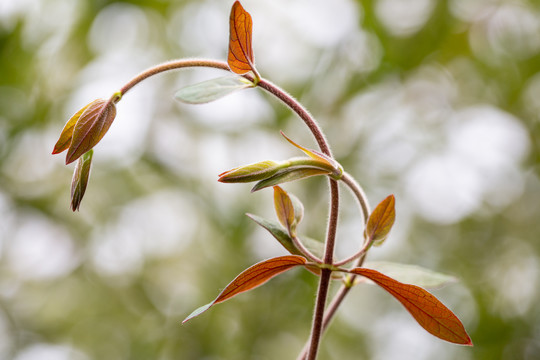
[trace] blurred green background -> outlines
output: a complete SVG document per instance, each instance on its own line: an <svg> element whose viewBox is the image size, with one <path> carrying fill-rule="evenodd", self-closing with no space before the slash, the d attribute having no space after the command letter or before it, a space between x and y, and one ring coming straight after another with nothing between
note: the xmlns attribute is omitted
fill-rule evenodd
<svg viewBox="0 0 540 360"><path fill-rule="evenodd" d="M268 159L276 160L301 155L278 135L280 129L304 146L316 147L309 133L289 110L261 90L251 89L207 105L187 106L172 100L179 87L224 74L218 71L199 69L156 76L137 87L120 102L114 125L95 151L90 183L79 214L69 210L69 188L73 165L65 166L63 156L49 155L66 120L78 109L95 98L109 96L137 73L156 63L179 57L226 58L230 1L1 0L0 15L0 359L32 360L141 359L295 359L308 335L317 279L306 271L294 270L273 280L265 286L220 305L184 326L180 321L195 308L212 300L242 269L261 260L286 252L243 214L249 212L274 219L271 190L250 195L250 185L218 184L216 175L237 165ZM374 286L357 287L346 300L322 343L320 359L540 359L540 350L540 50L540 3L530 0L390 0L368 1L336 0L242 1L254 19L254 46L259 72L299 98L321 123L340 163L362 183L373 206L392 192L397 200L397 222L385 247L373 249L368 259L413 263L458 277L462 281L433 292L462 319L476 347L453 346L425 333L395 300ZM322 239L328 202L326 180L312 179L284 186L303 201L307 212L300 232ZM347 190L343 191L337 255L342 257L360 246L362 228L356 205Z"/></svg>

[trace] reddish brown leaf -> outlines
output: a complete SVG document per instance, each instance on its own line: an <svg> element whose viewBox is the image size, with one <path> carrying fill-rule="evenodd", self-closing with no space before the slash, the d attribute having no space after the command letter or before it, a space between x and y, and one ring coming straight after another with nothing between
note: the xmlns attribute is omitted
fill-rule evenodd
<svg viewBox="0 0 540 360"><path fill-rule="evenodd" d="M59 139L55 145L52 154L57 154L62 152L69 148L72 140L73 130L76 124L80 117L87 108L99 100L95 100L95 101L85 106L75 113L67 122L64 127L62 131Z"/></svg>
<svg viewBox="0 0 540 360"><path fill-rule="evenodd" d="M305 265L307 261L303 256L289 255L269 259L258 263L245 270L240 274L230 283L226 287L218 296L214 301L197 309L186 318L183 323L199 315L214 305L225 301L239 294L250 290L262 285L272 278L294 267L301 265Z"/></svg>
<svg viewBox="0 0 540 360"><path fill-rule="evenodd" d="M74 128L71 143L66 158L66 164L69 164L94 147L103 137L112 123L116 115L116 107L113 101L109 101L101 99L90 104L80 116Z"/></svg>
<svg viewBox="0 0 540 360"><path fill-rule="evenodd" d="M242 6L239 1L235 1L232 7L230 17L230 31L229 42L228 63L231 70L238 74L244 74L250 71L255 71L254 66L254 58L252 48L252 19L250 15Z"/></svg>
<svg viewBox="0 0 540 360"><path fill-rule="evenodd" d="M282 188L278 186L274 186L274 203L275 209L278 219L282 225L288 229L289 233L293 231L296 224L295 212L293 204L288 194Z"/></svg>
<svg viewBox="0 0 540 360"><path fill-rule="evenodd" d="M387 237L395 221L395 199L392 194L379 203L369 217L365 230L367 239L377 243L376 245L382 244Z"/></svg>
<svg viewBox="0 0 540 360"><path fill-rule="evenodd" d="M351 273L368 278L384 289L402 303L420 325L431 334L442 339L453 343L471 346L473 345L471 340L459 319L443 304L434 296L425 290L417 286L402 283L374 270L363 268L357 268L350 270Z"/></svg>

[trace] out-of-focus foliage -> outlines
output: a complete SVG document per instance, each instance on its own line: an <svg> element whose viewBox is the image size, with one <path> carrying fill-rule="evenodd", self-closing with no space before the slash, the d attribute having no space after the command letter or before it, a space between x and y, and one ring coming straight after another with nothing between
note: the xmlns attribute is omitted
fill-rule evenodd
<svg viewBox="0 0 540 360"><path fill-rule="evenodd" d="M285 254L280 244L243 214L247 212L273 218L271 190L250 194L250 184L218 184L217 174L242 164L297 155L278 133L280 129L306 146L315 147L300 121L274 99L252 88L207 105L185 105L172 100L177 89L224 73L203 69L158 76L133 89L119 104L116 122L96 149L91 177L79 214L68 209L72 165L65 167L63 157L50 155L61 128L71 115L94 98L108 97L139 71L170 58L200 56L226 60L231 0L181 1L1 0L0 11L0 359L294 359L308 336L316 278L306 270L293 270L258 289L231 300L183 326L179 323L196 307L213 299L241 270L262 259ZM463 281L434 292L463 321L476 347L465 348L447 344L425 333L395 301L373 287L354 288L323 340L320 359L536 359L540 357L540 178L540 7L535 0L380 0L376 1L324 0L267 1L245 0L242 5L253 15L253 45L258 71L299 98L322 124L340 164L360 180L374 205L392 192L396 198L396 223L384 247L373 249L369 259L412 263L453 275ZM284 187L303 201L306 215L298 231L318 240L324 235L327 184L316 177ZM344 190L337 256L359 248L363 230L355 203Z"/></svg>

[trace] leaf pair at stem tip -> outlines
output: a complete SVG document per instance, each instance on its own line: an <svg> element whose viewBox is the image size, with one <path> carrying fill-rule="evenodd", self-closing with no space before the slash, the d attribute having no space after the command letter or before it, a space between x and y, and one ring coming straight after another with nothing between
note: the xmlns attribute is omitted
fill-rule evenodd
<svg viewBox="0 0 540 360"><path fill-rule="evenodd" d="M175 99L190 104L202 104L217 100L236 91L256 86L260 80L260 76L257 71L254 64L254 56L252 46L252 28L253 24L251 16L242 6L238 0L232 6L230 17L230 28L229 35L228 64L230 69L237 76L227 76L209 80L183 88L175 93ZM251 71L254 76L253 82L239 75L244 75Z"/></svg>
<svg viewBox="0 0 540 360"><path fill-rule="evenodd" d="M402 283L375 270L364 268L355 268L348 271L349 273L366 277L385 290L400 302L411 314L416 321L427 331L433 335L447 341L458 344L472 346L472 342L459 319L443 304L437 298L418 286ZM191 313L183 322L184 323L201 314L215 305L225 301L239 294L253 289L262 285L274 277L293 268L300 266L306 267L308 263L304 257L295 255L288 255L273 258L260 262L246 269L227 285L223 291L210 303L200 307Z"/></svg>
<svg viewBox="0 0 540 360"><path fill-rule="evenodd" d="M88 181L93 152L93 148L103 137L110 127L116 115L116 103L121 99L121 94L117 91L109 100L101 99L97 99L85 106L74 114L66 123L57 142L54 147L52 154L58 154L67 150L66 160L66 164L70 164L76 160L79 160L74 171L71 190L71 207L73 211L78 210L86 189Z"/></svg>

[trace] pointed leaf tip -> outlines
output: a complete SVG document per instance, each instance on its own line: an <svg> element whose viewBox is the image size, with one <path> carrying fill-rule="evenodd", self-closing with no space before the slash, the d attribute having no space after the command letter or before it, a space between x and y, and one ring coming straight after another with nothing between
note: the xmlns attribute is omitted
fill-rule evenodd
<svg viewBox="0 0 540 360"><path fill-rule="evenodd" d="M188 316L183 322L185 322L201 314L214 305L225 301L239 294L261 286L272 278L294 267L307 264L307 260L303 256L289 255L269 259L258 263L245 270L240 274L230 283L226 287L218 296L214 301L197 309Z"/></svg>
<svg viewBox="0 0 540 360"><path fill-rule="evenodd" d="M363 276L371 280L381 287L397 299L410 313L419 324L427 331L433 335L443 340L462 345L473 346L472 342L463 325L456 315L434 296L425 290L417 286L402 283L383 274L375 270L363 268L355 268L349 271L350 273Z"/></svg>
<svg viewBox="0 0 540 360"><path fill-rule="evenodd" d="M291 139L282 131L280 131L281 135L291 144L303 152L312 159L318 163L318 167L327 169L331 172L331 176L336 180L338 180L342 177L343 173L343 169L341 165L333 158L318 151L306 148L298 144Z"/></svg>

